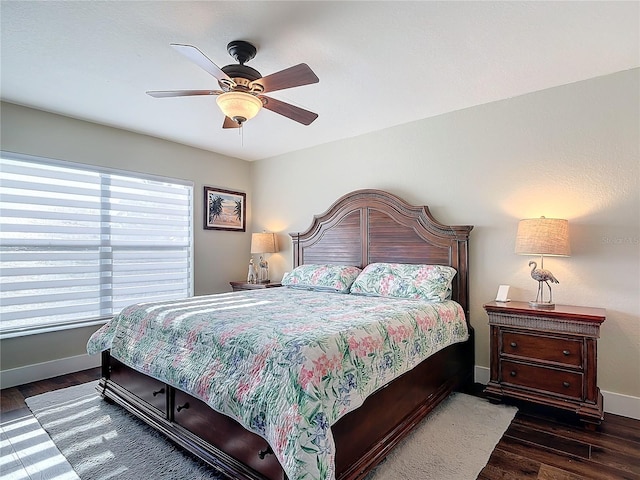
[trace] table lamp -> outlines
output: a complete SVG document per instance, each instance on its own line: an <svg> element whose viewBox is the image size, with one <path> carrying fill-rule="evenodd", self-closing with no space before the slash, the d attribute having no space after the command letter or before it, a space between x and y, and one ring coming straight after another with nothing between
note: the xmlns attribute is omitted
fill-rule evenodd
<svg viewBox="0 0 640 480"><path fill-rule="evenodd" d="M268 263L264 254L268 254L277 252L276 235L273 233L262 232L264 233L252 233L251 250L251 254L261 254L260 257L258 275L258 281L261 283L269 283Z"/></svg>
<svg viewBox="0 0 640 480"><path fill-rule="evenodd" d="M568 225L568 220L547 218L544 217L520 220L516 236L515 253L522 255L540 255L540 269L535 261L530 261L528 266L532 266L531 277L538 282L538 292L535 300L528 303L535 308L541 308L552 309L556 307L553 301L550 283L560 283L549 270L544 269L544 256L570 256ZM544 283L549 288L549 299L545 302L543 287Z"/></svg>

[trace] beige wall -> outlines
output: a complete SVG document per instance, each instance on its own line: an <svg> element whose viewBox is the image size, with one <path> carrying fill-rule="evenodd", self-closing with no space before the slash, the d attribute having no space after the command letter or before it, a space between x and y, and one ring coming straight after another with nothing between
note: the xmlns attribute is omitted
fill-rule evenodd
<svg viewBox="0 0 640 480"><path fill-rule="evenodd" d="M526 301L535 298L537 283L529 277L528 258L513 254L518 219L543 216L569 219L573 256L566 258L548 258L544 264L561 282L553 289L556 303L607 308L607 320L602 329L598 358L598 379L601 389L640 398L640 173L639 70L636 69L468 109L253 163L253 200L254 228L277 231L283 251L271 257L271 277L278 279L291 265L291 243L287 233L304 230L310 225L312 215L324 212L337 197L359 188L376 188L389 191L414 204L427 204L436 218L443 223L476 225L471 234L471 321L476 330L476 365L489 366L487 318L481 305L495 298L498 284L512 285L511 299Z"/></svg>
<svg viewBox="0 0 640 480"><path fill-rule="evenodd" d="M608 313L599 345L599 382L601 389L640 398L640 168L639 73L637 69L469 109L261 161L250 163L152 138L3 103L1 107L1 143L4 150L103 165L195 181L195 294L229 291L228 280L245 276L251 231L269 230L278 232L282 251L270 257L271 277L276 280L291 267L291 243L287 233L307 229L314 214L324 212L340 195L359 188L380 188L391 192L415 204L426 204L441 223L476 225L471 234L471 320L477 331L476 365L488 367L488 330L482 304L493 299L499 284L511 284L513 300L533 299L537 284L529 277L528 258L512 253L518 219L543 215L569 219L573 253L570 258L550 258L544 263L562 282L554 288L554 299L559 303L605 307ZM84 354L86 340L95 327L1 341L0 360L2 370ZM202 185L219 186L247 192L249 222L246 234L202 230Z"/></svg>
<svg viewBox="0 0 640 480"><path fill-rule="evenodd" d="M206 230L202 229L203 215L203 185L222 187L247 193L247 203L251 205L250 178L250 163L240 160L150 137L47 113L3 102L0 106L1 134L0 138L2 150L91 164L188 180L194 182L194 282L196 295L230 291L229 280L244 278L250 242L250 229L246 233ZM4 340L0 341L0 363L3 370L86 354L86 340L97 327L91 327ZM247 214L249 226L252 212L248 208Z"/></svg>

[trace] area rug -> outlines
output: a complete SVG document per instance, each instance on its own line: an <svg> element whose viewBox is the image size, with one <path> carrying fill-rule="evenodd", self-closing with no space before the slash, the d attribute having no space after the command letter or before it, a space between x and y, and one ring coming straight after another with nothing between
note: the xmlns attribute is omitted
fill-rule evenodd
<svg viewBox="0 0 640 480"><path fill-rule="evenodd" d="M228 480L205 464L184 453L161 435L139 421L118 406L106 402L97 394L96 381L28 398L26 403L42 426L82 480L104 480L108 479L129 480L152 479L181 480ZM516 409L510 406L494 405L483 399L455 392L447 399L374 470L367 476L367 480L449 480L474 480L485 466L495 446L515 415Z"/></svg>

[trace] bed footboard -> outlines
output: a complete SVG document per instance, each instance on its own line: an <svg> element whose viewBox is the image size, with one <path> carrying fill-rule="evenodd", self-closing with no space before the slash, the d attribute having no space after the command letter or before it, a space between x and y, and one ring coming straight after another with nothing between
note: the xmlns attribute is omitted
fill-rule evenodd
<svg viewBox="0 0 640 480"><path fill-rule="evenodd" d="M361 407L351 412L339 420L332 428L336 446L336 468L339 480L354 480L363 478L372 469L435 408L455 390L462 391L470 389L473 381L473 363L470 359L473 351L473 336L467 342L451 346L433 355L416 367L395 380L367 399Z"/></svg>
<svg viewBox="0 0 640 480"><path fill-rule="evenodd" d="M262 480L285 480L286 476L266 441L261 437L245 429L234 420L213 410L203 402L171 386L158 381L127 366L120 362L105 351L102 355L102 367L103 375L97 387L102 396L120 405L148 425L162 433L176 444L226 475L233 479Z"/></svg>
<svg viewBox="0 0 640 480"><path fill-rule="evenodd" d="M267 442L261 437L247 430L234 420L213 410L203 402L173 387L138 372L115 359L106 350L102 357L102 377L97 388L104 397L120 405L148 425L161 432L176 444L231 478L251 480L286 480L286 476ZM466 342L450 346L435 354L369 397L361 407L346 415L332 427L336 448L336 468L338 480L360 480L381 461L395 445L399 442L454 390L464 390L472 383L473 336Z"/></svg>

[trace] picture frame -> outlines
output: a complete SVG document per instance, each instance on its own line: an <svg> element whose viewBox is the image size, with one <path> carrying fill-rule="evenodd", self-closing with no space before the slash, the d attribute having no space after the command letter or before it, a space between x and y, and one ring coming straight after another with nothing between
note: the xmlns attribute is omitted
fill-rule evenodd
<svg viewBox="0 0 640 480"><path fill-rule="evenodd" d="M220 230L246 232L246 193L219 188L204 186L204 223L203 228L207 230Z"/></svg>
<svg viewBox="0 0 640 480"><path fill-rule="evenodd" d="M495 301L503 303L510 302L508 295L510 287L509 285L500 285L498 289L497 295Z"/></svg>

